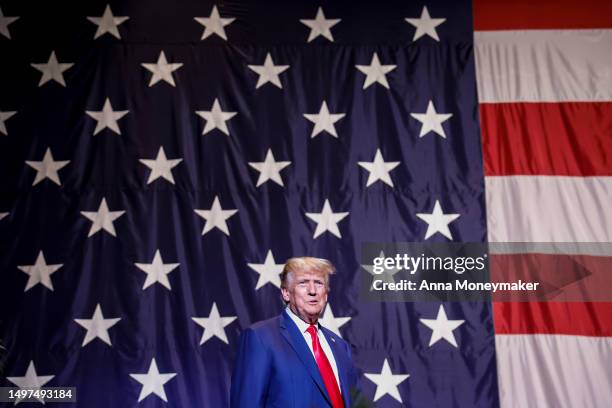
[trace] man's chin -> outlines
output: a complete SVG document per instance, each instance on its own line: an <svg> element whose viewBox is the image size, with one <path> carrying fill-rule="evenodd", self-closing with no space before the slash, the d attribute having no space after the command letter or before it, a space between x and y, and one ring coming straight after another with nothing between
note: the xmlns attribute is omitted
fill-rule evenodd
<svg viewBox="0 0 612 408"><path fill-rule="evenodd" d="M318 308L318 307L306 311L309 318L312 319L316 320L321 316L322 308Z"/></svg>

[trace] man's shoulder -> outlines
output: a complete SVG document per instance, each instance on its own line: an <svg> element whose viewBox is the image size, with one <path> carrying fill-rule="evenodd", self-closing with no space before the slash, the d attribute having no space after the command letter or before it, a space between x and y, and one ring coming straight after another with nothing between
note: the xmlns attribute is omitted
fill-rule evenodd
<svg viewBox="0 0 612 408"><path fill-rule="evenodd" d="M280 316L274 316L276 317L256 322L247 327L242 331L241 336L245 341L254 342L268 348L272 347L278 343L281 335L280 324Z"/></svg>

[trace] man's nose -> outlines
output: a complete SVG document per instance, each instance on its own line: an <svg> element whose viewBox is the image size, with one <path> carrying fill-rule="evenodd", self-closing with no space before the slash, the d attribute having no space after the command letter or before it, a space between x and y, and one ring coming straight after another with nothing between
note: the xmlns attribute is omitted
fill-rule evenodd
<svg viewBox="0 0 612 408"><path fill-rule="evenodd" d="M316 295L316 287L314 283L315 282L310 282L308 286L308 293L311 295Z"/></svg>

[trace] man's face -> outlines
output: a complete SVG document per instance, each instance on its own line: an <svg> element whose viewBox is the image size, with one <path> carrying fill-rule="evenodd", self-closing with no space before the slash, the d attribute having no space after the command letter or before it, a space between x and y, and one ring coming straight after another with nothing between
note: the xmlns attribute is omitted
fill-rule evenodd
<svg viewBox="0 0 612 408"><path fill-rule="evenodd" d="M305 271L299 270L292 272L292 276L288 283L288 287L282 289L282 294L285 301L289 303L291 310L299 316L303 320L309 323L316 323L326 304L327 300L327 289L324 274L311 271Z"/></svg>

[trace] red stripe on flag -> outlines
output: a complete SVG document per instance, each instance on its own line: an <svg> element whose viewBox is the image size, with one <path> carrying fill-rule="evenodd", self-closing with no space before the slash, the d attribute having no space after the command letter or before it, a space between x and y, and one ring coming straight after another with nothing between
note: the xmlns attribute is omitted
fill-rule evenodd
<svg viewBox="0 0 612 408"><path fill-rule="evenodd" d="M612 302L545 302L493 302L495 331L498 334L558 334L600 337L612 336Z"/></svg>
<svg viewBox="0 0 612 408"><path fill-rule="evenodd" d="M610 273L612 269L612 257L606 256L576 255L549 253L517 253L513 254L491 254L489 265L491 283L531 283L534 287L528 290L508 291L500 290L493 293L493 300L498 301L535 301L576 302L612 302L612 281Z"/></svg>
<svg viewBox="0 0 612 408"><path fill-rule="evenodd" d="M608 0L515 0L511 1L503 0L473 0L474 24L475 30L548 29L612 28L612 1Z"/></svg>
<svg viewBox="0 0 612 408"><path fill-rule="evenodd" d="M490 176L511 175L601 176L612 176L612 102L572 102L570 103L507 103L481 104L480 108L485 168L485 174Z"/></svg>

